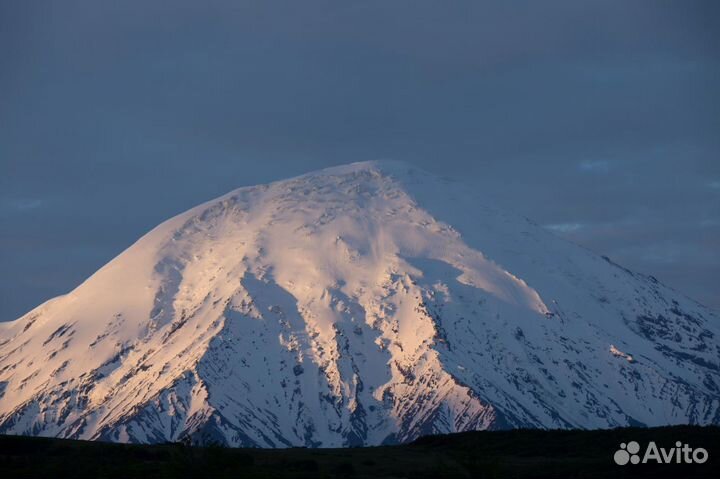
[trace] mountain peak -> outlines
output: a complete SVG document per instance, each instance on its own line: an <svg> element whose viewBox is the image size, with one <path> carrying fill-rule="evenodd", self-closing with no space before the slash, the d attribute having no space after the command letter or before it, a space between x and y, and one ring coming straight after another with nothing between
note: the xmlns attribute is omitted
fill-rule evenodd
<svg viewBox="0 0 720 479"><path fill-rule="evenodd" d="M400 162L369 162L334 167L266 185L241 188L162 223L67 295L46 303L0 330L0 433L33 434L129 442L197 441L261 447L366 445L411 440L423 434L517 427L612 427L633 424L720 423L718 403L720 332L715 314L658 284L558 238L526 220L482 205L471 191Z"/></svg>
<svg viewBox="0 0 720 479"><path fill-rule="evenodd" d="M281 180L274 183L282 183L306 179L324 177L356 175L359 173L366 173L379 176L401 178L409 176L422 175L433 176L425 170L417 167L405 161L399 160L373 160L356 162L328 167L306 173L293 178Z"/></svg>

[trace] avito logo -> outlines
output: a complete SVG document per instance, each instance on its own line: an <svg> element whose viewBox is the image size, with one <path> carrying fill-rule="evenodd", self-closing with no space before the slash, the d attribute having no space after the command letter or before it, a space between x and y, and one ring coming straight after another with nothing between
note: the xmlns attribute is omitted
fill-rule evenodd
<svg viewBox="0 0 720 479"><path fill-rule="evenodd" d="M653 462L661 464L678 463L676 464L685 463L689 464L694 463L700 464L705 463L708 459L708 452L703 448L692 448L687 444L683 444L679 441L675 442L675 447L667 449L658 447L655 442L651 441L647 446L641 458L640 453L640 444L634 440L629 442L620 444L620 448L615 453L613 457L617 465L635 464Z"/></svg>

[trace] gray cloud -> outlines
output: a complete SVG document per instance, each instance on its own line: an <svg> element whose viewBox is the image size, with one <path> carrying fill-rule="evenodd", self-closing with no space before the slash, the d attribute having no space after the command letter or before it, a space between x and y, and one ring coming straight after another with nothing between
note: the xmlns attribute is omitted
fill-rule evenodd
<svg viewBox="0 0 720 479"><path fill-rule="evenodd" d="M720 276L720 196L716 184L720 179L720 91L720 44L714 20L720 12L716 2L557 1L553 2L361 2L119 2L91 1L1 2L0 15L0 223L0 320L16 317L50 296L66 292L161 220L238 186L264 182L335 164L378 158L396 158L477 184L491 201L516 211L630 267L655 276L710 306L720 307L720 294L712 279Z"/></svg>

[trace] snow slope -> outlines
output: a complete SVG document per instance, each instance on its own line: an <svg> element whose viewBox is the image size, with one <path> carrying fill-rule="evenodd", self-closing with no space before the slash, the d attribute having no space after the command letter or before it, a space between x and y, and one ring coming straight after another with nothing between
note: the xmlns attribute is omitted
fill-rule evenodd
<svg viewBox="0 0 720 479"><path fill-rule="evenodd" d="M130 442L196 441L260 447L365 445L408 441L427 433L520 427L603 428L633 424L720 424L720 325L718 315L648 277L637 274L555 236L527 220L484 205L478 192L398 163L367 162L333 168L266 185L239 189L162 223L70 293L47 302L16 321L0 325L0 433L23 434Z"/></svg>

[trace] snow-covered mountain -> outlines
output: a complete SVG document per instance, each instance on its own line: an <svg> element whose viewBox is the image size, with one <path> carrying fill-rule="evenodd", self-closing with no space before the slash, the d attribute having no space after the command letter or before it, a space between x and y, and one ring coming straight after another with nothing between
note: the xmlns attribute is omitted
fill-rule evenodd
<svg viewBox="0 0 720 479"><path fill-rule="evenodd" d="M720 317L651 278L633 272L558 237L527 220L483 205L481 193L401 164L369 162L338 167L271 184L239 189L161 224L71 292L42 305L14 322L0 324L0 433L23 434L130 442L196 441L260 447L365 445L408 441L428 433L523 427L556 428L604 428L625 425L720 424Z"/></svg>

